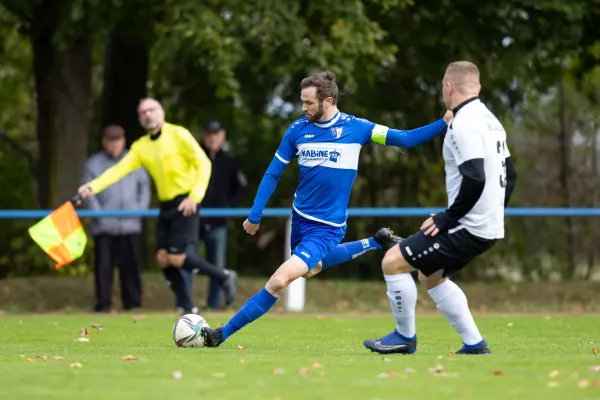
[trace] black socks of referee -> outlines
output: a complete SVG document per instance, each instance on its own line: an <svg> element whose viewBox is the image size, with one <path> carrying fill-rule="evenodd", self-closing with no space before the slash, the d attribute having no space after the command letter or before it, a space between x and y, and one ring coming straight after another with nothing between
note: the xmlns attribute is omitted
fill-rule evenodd
<svg viewBox="0 0 600 400"><path fill-rule="evenodd" d="M184 279L179 269L173 266L169 266L162 269L163 274L165 278L170 284L171 288L175 295L178 303L182 306L187 313L195 307L186 289Z"/></svg>
<svg viewBox="0 0 600 400"><path fill-rule="evenodd" d="M189 271L193 271L199 274L203 274L216 279L223 281L227 279L229 275L229 271L225 270L214 265L202 259L188 253L183 264L182 268L183 268Z"/></svg>

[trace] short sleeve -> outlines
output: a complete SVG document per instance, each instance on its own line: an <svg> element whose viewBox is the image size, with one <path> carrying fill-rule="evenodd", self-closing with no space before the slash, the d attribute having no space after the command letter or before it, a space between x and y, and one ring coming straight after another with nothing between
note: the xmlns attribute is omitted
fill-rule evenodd
<svg viewBox="0 0 600 400"><path fill-rule="evenodd" d="M275 154L278 159L283 163L288 164L295 156L297 151L294 138L295 128L294 130L294 124L289 127L281 141L280 145Z"/></svg>
<svg viewBox="0 0 600 400"><path fill-rule="evenodd" d="M366 119L353 117L352 125L352 129L356 136L357 134L357 139L362 146L370 142L374 133L374 132L379 125L376 124Z"/></svg>
<svg viewBox="0 0 600 400"><path fill-rule="evenodd" d="M455 158L458 167L459 166L469 160L485 158L485 151L482 137L476 126L472 125L468 127L464 126L458 126L455 123L453 129L448 138L449 143L449 147Z"/></svg>

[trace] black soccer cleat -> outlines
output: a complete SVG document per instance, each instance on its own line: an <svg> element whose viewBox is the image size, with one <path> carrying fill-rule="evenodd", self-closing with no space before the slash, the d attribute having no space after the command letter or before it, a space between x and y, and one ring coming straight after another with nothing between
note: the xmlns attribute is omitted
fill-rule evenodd
<svg viewBox="0 0 600 400"><path fill-rule="evenodd" d="M234 270L229 270L228 269L229 273L222 285L225 295L225 301L227 306L231 305L235 299L237 294L237 274Z"/></svg>
<svg viewBox="0 0 600 400"><path fill-rule="evenodd" d="M218 347L223 341L223 333L221 327L214 329L204 327L201 330L201 335L204 341L205 347Z"/></svg>
<svg viewBox="0 0 600 400"><path fill-rule="evenodd" d="M481 342L475 345L463 345L463 347L454 353L457 354L480 355L487 355L491 354L491 352L485 340L482 340Z"/></svg>
<svg viewBox="0 0 600 400"><path fill-rule="evenodd" d="M402 242L404 239L398 236L394 235L394 232L389 228L382 228L377 231L373 238L385 251Z"/></svg>
<svg viewBox="0 0 600 400"><path fill-rule="evenodd" d="M394 330L394 331L382 338L365 340L363 343L365 347L373 352L381 354L412 354L416 352L417 348L417 340L416 335L412 338L406 338Z"/></svg>

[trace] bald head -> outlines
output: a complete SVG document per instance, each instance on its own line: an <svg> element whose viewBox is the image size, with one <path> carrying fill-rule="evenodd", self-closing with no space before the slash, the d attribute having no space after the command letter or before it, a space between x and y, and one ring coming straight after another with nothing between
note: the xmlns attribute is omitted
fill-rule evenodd
<svg viewBox="0 0 600 400"><path fill-rule="evenodd" d="M157 132L161 128L164 123L165 119L164 111L160 103L156 100L152 98L145 98L140 101L138 108L138 113L140 124L143 128L152 133Z"/></svg>
<svg viewBox="0 0 600 400"><path fill-rule="evenodd" d="M449 109L451 109L465 100L471 97L479 95L481 89L480 80L480 76L478 68L475 64L467 61L459 61L448 64L443 80L443 93L444 101Z"/></svg>

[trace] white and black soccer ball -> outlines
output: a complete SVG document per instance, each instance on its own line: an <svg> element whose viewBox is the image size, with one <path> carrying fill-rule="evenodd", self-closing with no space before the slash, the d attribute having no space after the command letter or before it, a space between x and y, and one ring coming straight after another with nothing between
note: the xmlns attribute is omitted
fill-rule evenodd
<svg viewBox="0 0 600 400"><path fill-rule="evenodd" d="M173 339L177 347L204 347L204 342L200 332L203 327L209 327L208 323L202 316L194 314L186 314L179 318L173 328Z"/></svg>

